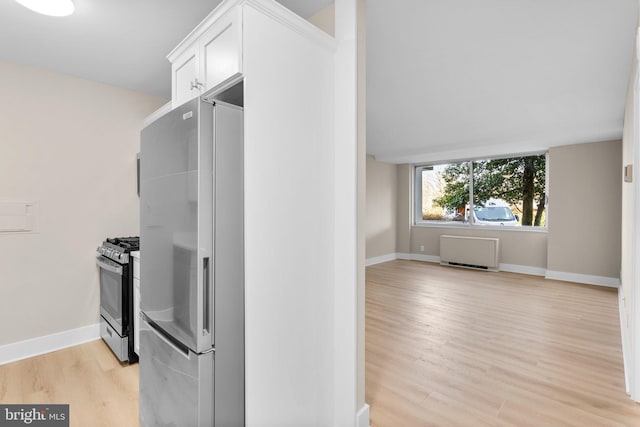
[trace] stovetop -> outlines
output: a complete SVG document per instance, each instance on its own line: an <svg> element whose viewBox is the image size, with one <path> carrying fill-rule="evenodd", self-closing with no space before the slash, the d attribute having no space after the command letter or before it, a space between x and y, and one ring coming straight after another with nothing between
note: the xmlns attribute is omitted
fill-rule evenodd
<svg viewBox="0 0 640 427"><path fill-rule="evenodd" d="M139 251L139 237L125 237L107 238L105 241L121 248L123 252L127 253L133 251Z"/></svg>
<svg viewBox="0 0 640 427"><path fill-rule="evenodd" d="M119 237L117 238L107 238L97 249L98 254L108 258L120 264L129 264L129 254L130 252L139 250L139 237Z"/></svg>

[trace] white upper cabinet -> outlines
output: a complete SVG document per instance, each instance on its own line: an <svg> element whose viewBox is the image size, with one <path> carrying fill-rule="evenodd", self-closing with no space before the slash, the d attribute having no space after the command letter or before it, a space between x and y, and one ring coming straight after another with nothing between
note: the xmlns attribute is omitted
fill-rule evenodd
<svg viewBox="0 0 640 427"><path fill-rule="evenodd" d="M199 95L202 85L199 78L199 62L200 57L197 46L192 46L180 55L172 64L172 99L173 107L180 105L189 100Z"/></svg>
<svg viewBox="0 0 640 427"><path fill-rule="evenodd" d="M242 72L242 12L240 7L234 7L228 10L216 9L179 45L167 56L172 64L172 104L173 108L206 92L231 77Z"/></svg>
<svg viewBox="0 0 640 427"><path fill-rule="evenodd" d="M200 50L202 57L202 71L204 90L209 90L235 74L241 72L241 40L242 34L240 8L230 12L220 20L213 24L209 30L201 37Z"/></svg>

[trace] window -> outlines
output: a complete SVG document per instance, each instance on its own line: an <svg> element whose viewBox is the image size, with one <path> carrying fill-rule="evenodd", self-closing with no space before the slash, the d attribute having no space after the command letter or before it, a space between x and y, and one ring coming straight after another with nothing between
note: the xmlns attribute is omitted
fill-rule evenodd
<svg viewBox="0 0 640 427"><path fill-rule="evenodd" d="M547 222L547 154L506 158L471 160L465 162L415 166L415 224L468 224L482 226L522 226L545 227Z"/></svg>

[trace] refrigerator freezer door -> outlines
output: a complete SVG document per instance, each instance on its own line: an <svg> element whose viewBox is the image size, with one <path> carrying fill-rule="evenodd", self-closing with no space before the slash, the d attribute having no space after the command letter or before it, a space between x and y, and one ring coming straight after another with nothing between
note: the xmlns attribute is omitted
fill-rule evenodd
<svg viewBox="0 0 640 427"><path fill-rule="evenodd" d="M212 282L213 210L213 105L195 99L173 110L144 129L141 135L141 166L140 170L141 186L141 251L141 310L154 322L175 339L196 353L207 351L213 344L213 318L211 314L213 302Z"/></svg>
<svg viewBox="0 0 640 427"><path fill-rule="evenodd" d="M140 423L142 427L174 426L211 427L214 422L214 385L213 381L214 361L214 351L197 355L190 350L179 348L156 330L147 322L143 320L140 333L141 345L144 350L140 357Z"/></svg>

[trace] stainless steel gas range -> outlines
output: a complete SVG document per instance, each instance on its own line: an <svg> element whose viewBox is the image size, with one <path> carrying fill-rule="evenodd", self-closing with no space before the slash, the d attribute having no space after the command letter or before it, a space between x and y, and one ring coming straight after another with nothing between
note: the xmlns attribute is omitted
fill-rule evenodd
<svg viewBox="0 0 640 427"><path fill-rule="evenodd" d="M127 361L131 363L139 361L134 349L133 316L133 260L129 253L139 250L139 237L122 237L120 238L107 238L97 250L96 262L100 271L100 294L101 336L121 362Z"/></svg>

